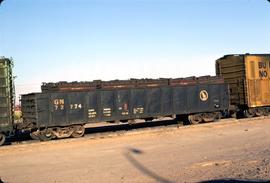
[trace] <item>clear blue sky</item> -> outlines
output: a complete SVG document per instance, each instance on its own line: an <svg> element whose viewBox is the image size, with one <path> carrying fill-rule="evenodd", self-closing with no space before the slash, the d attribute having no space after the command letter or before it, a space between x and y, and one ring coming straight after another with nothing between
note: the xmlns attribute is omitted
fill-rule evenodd
<svg viewBox="0 0 270 183"><path fill-rule="evenodd" d="M13 57L15 64L14 73L17 77L16 82L17 94L39 90L41 82L65 80L70 81L79 80L145 78L174 77L182 77L194 75L215 75L214 61L225 54L238 53L270 53L270 3L266 0L5 0L0 7L0 56Z"/></svg>

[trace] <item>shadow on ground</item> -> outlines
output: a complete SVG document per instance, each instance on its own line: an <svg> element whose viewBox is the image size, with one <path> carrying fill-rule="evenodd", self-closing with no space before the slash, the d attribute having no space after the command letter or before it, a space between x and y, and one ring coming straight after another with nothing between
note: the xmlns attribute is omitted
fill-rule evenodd
<svg viewBox="0 0 270 183"><path fill-rule="evenodd" d="M219 179L215 180L211 180L199 182L200 183L266 183L270 182L270 181L254 180L244 180L228 179Z"/></svg>
<svg viewBox="0 0 270 183"><path fill-rule="evenodd" d="M160 176L151 170L149 169L133 157L132 154L137 155L143 154L144 152L138 149L132 148L128 148L126 153L124 153L124 155L131 164L141 172L147 176L151 177L153 179L157 182L162 183L173 183L173 181L171 181L165 178Z"/></svg>

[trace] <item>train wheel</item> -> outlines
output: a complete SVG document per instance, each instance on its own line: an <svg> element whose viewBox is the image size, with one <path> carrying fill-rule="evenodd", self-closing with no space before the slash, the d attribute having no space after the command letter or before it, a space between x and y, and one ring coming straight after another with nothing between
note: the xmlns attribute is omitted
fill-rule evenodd
<svg viewBox="0 0 270 183"><path fill-rule="evenodd" d="M248 109L244 111L244 116L248 118L251 118L255 116L256 115L256 111L253 109Z"/></svg>
<svg viewBox="0 0 270 183"><path fill-rule="evenodd" d="M74 127L75 129L73 133L72 132L71 137L76 138L82 137L84 135L85 131L85 129L83 125L79 125Z"/></svg>
<svg viewBox="0 0 270 183"><path fill-rule="evenodd" d="M269 108L265 108L263 109L264 113L263 114L264 116L268 116L270 113L270 112Z"/></svg>
<svg viewBox="0 0 270 183"><path fill-rule="evenodd" d="M0 134L0 146L4 144L6 139L5 135L1 133Z"/></svg>
<svg viewBox="0 0 270 183"><path fill-rule="evenodd" d="M221 118L221 113L219 112L213 112L211 113L203 113L202 117L204 122L208 122L219 121Z"/></svg>
<svg viewBox="0 0 270 183"><path fill-rule="evenodd" d="M40 140L38 134L38 133L39 132L35 131L30 133L30 137L34 140Z"/></svg>
<svg viewBox="0 0 270 183"><path fill-rule="evenodd" d="M188 119L191 124L196 124L201 123L203 119L201 115L199 114L193 114L195 115L190 115L189 114Z"/></svg>
<svg viewBox="0 0 270 183"><path fill-rule="evenodd" d="M214 117L212 113L203 113L202 118L204 122L209 122L214 121Z"/></svg>
<svg viewBox="0 0 270 183"><path fill-rule="evenodd" d="M221 112L215 112L214 115L214 121L219 121L220 120L222 115Z"/></svg>
<svg viewBox="0 0 270 183"><path fill-rule="evenodd" d="M230 116L233 118L237 119L238 115L237 116L237 111L234 111L230 113Z"/></svg>
<svg viewBox="0 0 270 183"><path fill-rule="evenodd" d="M256 116L263 116L264 114L264 109L262 108L257 108L255 111Z"/></svg>
<svg viewBox="0 0 270 183"><path fill-rule="evenodd" d="M41 141L47 141L51 140L55 137L51 130L44 130L40 132L38 136Z"/></svg>

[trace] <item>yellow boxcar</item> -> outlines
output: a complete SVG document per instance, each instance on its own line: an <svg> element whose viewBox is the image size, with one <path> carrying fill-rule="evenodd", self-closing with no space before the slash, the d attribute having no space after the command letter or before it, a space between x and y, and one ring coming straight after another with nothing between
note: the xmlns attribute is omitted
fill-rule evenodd
<svg viewBox="0 0 270 183"><path fill-rule="evenodd" d="M256 115L258 116L269 112L270 100L270 54L243 54L239 55L226 55L220 59L216 60L216 74L224 77L225 82L229 84L230 90L230 101L231 105L235 106L239 109L246 111L252 115Z"/></svg>

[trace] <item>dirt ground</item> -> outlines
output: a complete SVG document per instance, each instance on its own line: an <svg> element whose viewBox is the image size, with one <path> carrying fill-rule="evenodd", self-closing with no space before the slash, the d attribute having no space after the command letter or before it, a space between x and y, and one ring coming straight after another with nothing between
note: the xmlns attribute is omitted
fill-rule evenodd
<svg viewBox="0 0 270 183"><path fill-rule="evenodd" d="M160 182L164 183L181 182L235 182L237 179L240 182L248 182L265 181L270 180L270 119L258 119L249 121L228 121L176 128L153 130L148 130L144 132L132 132L124 135L98 139L92 139L88 137L77 139L69 139L47 142L6 146L0 148L0 177L4 183L83 183L98 182L105 183L109 182L113 183L126 182Z"/></svg>

